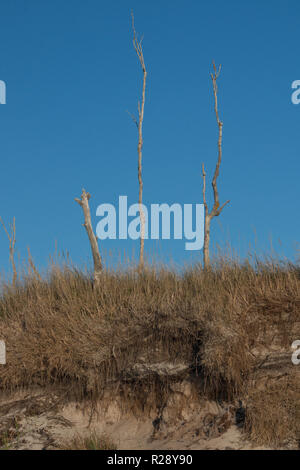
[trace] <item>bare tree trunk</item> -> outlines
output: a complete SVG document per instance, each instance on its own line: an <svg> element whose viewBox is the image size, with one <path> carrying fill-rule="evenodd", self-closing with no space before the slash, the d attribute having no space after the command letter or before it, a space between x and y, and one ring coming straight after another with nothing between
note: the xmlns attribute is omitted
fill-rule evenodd
<svg viewBox="0 0 300 470"><path fill-rule="evenodd" d="M141 229L140 246L140 254L139 263L142 267L144 263L144 248L145 226L145 215L142 206L143 191L142 168L142 159L143 137L142 131L144 115L144 111L146 88L146 83L147 73L144 60L142 45L142 39L139 41L136 34L134 23L134 16L132 12L133 45L135 50L137 54L142 70L143 74L143 79L142 96L141 105L138 101L138 121L132 116L133 119L138 129L138 170L139 192L139 202L140 224Z"/></svg>
<svg viewBox="0 0 300 470"><path fill-rule="evenodd" d="M13 277L12 282L14 287L15 287L17 280L17 272L15 263L14 259L14 255L16 239L16 235L15 216L13 219L13 225L12 223L10 227L11 231L11 235L8 231L0 216L0 221L4 229L9 241L9 257L12 267L13 273Z"/></svg>
<svg viewBox="0 0 300 470"><path fill-rule="evenodd" d="M102 262L98 244L97 239L95 235L92 227L90 211L89 204L89 199L92 196L83 189L82 194L80 199L76 198L75 197L75 201L82 207L84 215L84 222L83 226L84 226L87 232L91 247L94 265L94 283L96 286L99 285L101 272L102 272Z"/></svg>
<svg viewBox="0 0 300 470"><path fill-rule="evenodd" d="M204 244L203 251L204 267L206 268L209 264L209 252L210 232L210 227L211 219L209 215L209 214L205 217L204 234Z"/></svg>
<svg viewBox="0 0 300 470"><path fill-rule="evenodd" d="M228 199L220 208L219 196L217 186L217 180L219 173L222 157L222 142L223 122L220 120L218 110L218 93L217 80L220 74L221 65L217 71L214 61L213 64L213 71L210 75L213 83L214 101L214 106L218 128L218 157L212 181L212 184L214 199L213 209L209 212L208 206L206 200L206 175L203 163L202 165L203 191L203 200L205 211L204 240L203 255L204 269L208 268L210 261L209 251L210 239L210 231L211 221L214 217L219 216L223 209L230 201Z"/></svg>

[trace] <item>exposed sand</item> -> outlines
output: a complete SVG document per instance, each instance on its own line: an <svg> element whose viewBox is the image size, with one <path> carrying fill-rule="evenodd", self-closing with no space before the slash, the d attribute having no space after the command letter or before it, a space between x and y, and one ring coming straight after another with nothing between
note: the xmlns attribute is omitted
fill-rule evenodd
<svg viewBox="0 0 300 470"><path fill-rule="evenodd" d="M30 393L20 393L9 398L2 397L0 401L0 425L1 447L5 449L17 449L48 450L60 448L64 442L68 442L78 435L87 436L94 431L100 435L104 433L116 443L118 449L139 450L143 449L162 450L195 450L214 449L218 450L247 449L259 449L264 447L254 447L245 438L241 430L235 423L235 415L233 406L221 406L215 402L203 401L201 403L189 402L189 385L183 384L180 391L176 391L159 414L154 410L145 414L123 411L119 400L110 401L105 399L98 403L94 409L75 402L66 404L62 403L60 397L54 393L44 394L37 390Z"/></svg>

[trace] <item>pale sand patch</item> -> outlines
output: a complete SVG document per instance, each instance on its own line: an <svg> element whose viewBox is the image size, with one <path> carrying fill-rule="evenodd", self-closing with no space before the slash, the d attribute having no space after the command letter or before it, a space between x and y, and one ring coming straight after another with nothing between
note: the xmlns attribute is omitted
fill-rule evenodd
<svg viewBox="0 0 300 470"><path fill-rule="evenodd" d="M117 399L106 403L106 398L98 402L92 413L90 408L79 403L74 402L63 405L59 401L59 395L51 394L43 394L33 391L31 396L21 392L9 399L0 398L0 414L1 418L0 435L7 435L7 440L2 443L2 447L12 449L30 449L35 450L60 448L64 442L70 441L77 436L88 436L93 432L99 435L105 434L110 437L119 449L138 450L199 450L210 449L214 450L239 449L259 449L264 447L252 447L250 442L245 439L240 429L235 425L231 408L210 401L192 402L186 402L184 393L189 394L187 386L183 386L181 392L170 397L158 419L156 410L151 410L145 413L124 411L121 403Z"/></svg>

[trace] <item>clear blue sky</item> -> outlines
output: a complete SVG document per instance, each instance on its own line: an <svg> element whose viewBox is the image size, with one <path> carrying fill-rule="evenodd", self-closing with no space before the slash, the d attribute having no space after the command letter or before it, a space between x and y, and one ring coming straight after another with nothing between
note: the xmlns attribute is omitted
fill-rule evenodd
<svg viewBox="0 0 300 470"><path fill-rule="evenodd" d="M137 131L126 111L135 112L141 89L141 72L132 45L130 10L134 10L137 31L144 34L144 52L148 73L147 93L145 109L143 166L145 203L202 203L201 163L205 162L208 173L211 178L217 154L217 133L209 72L212 59L223 66L219 84L220 115L224 123L223 159L219 184L221 202L230 199L231 203L212 224L213 243L230 243L243 257L250 246L269 253L271 238L274 249L293 260L299 236L300 107L291 103L291 83L300 78L299 55L300 0L205 1L177 0L113 0L106 2L99 0L2 0L0 6L0 79L7 83L7 105L0 105L1 204L0 215L8 225L15 215L17 227L17 255L21 262L26 256L26 247L30 246L33 257L39 266L45 266L57 243L58 249L68 251L75 263L84 263L90 260L89 244L82 223L82 211L74 201L84 187L92 194L91 207L95 228L97 220L95 213L98 204L117 202L118 195L128 195L130 203L138 202L137 168ZM184 241L165 241L161 243L146 242L146 251L155 251L180 263L201 257L202 253L184 251ZM138 242L105 241L100 244L102 251L126 252L138 251ZM8 243L3 229L0 233L0 270L8 271Z"/></svg>

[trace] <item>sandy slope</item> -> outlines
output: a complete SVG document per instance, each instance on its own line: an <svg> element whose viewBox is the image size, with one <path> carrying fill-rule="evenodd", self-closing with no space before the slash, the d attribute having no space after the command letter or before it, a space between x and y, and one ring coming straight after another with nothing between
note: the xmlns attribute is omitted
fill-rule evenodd
<svg viewBox="0 0 300 470"><path fill-rule="evenodd" d="M158 417L154 411L144 414L123 411L118 400L107 402L104 407L105 400L97 405L93 410L76 402L64 404L60 396L53 393L44 394L37 390L29 394L21 393L8 399L3 397L0 401L0 432L2 449L57 449L76 436L88 436L93 430L100 434L105 433L113 439L119 449L151 449L155 450L172 449L184 450L211 449L249 449L254 448L243 436L242 431L236 425L232 407L221 406L213 402L203 401L199 404L191 402L184 406L180 406L175 394ZM182 392L181 398L185 396Z"/></svg>

